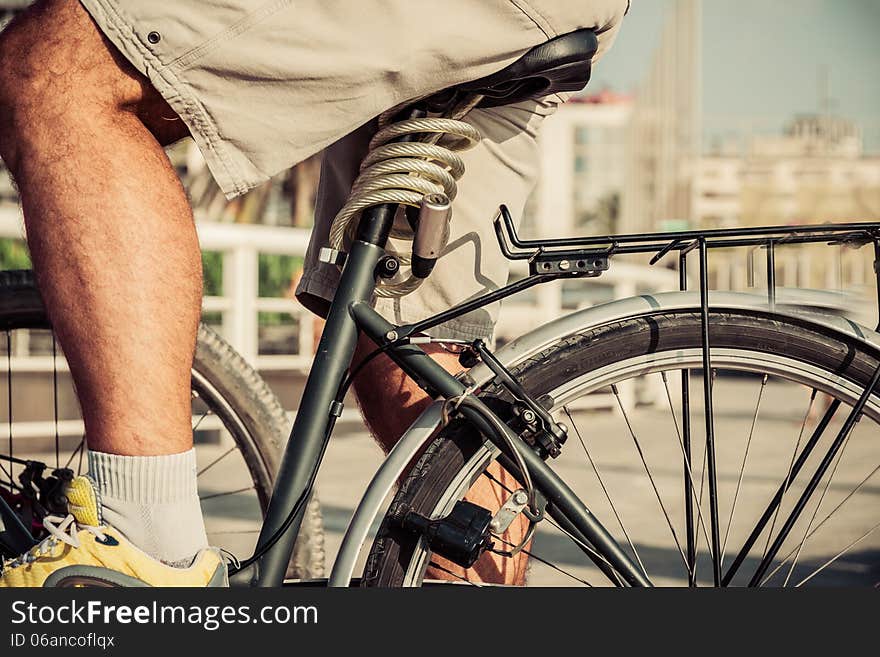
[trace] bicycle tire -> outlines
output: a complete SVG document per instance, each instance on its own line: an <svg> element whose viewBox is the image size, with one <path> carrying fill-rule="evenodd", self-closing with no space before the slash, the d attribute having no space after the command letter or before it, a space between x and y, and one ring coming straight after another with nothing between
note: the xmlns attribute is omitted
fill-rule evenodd
<svg viewBox="0 0 880 657"><path fill-rule="evenodd" d="M215 331L201 323L199 327L193 367L193 378L211 387L228 406L229 412L239 423L236 430L230 430L250 473L262 513L266 511L281 457L282 448L288 437L290 421L276 396L256 371ZM28 270L0 271L0 329L51 329L32 271ZM287 573L288 578L311 579L323 577L325 560L323 524L319 500L314 495L307 508Z"/></svg>
<svg viewBox="0 0 880 657"><path fill-rule="evenodd" d="M531 357L511 371L539 403L550 404L543 396L571 381L632 358L649 357L701 348L701 317L691 311L664 311L651 316L626 319L566 336L542 352ZM463 421L455 421L445 428L428 447L404 480L391 503L371 548L361 582L362 586L393 587L418 585L425 569L414 574L415 556L426 554L419 537L399 529L399 518L409 510L428 517L438 517L438 502L451 494L453 482L460 481L471 462L488 443ZM819 368L834 377L840 377L865 388L878 366L879 352L831 331L821 332L794 319L755 312L709 312L711 350L730 348L746 349L759 354L781 355ZM487 386L479 395L505 422L513 419L509 398L496 386ZM875 390L872 398L873 420L877 420L880 391Z"/></svg>

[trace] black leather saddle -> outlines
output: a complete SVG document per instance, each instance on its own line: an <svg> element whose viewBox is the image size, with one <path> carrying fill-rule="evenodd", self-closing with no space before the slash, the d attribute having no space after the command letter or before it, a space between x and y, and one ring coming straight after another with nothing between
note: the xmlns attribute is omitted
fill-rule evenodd
<svg viewBox="0 0 880 657"><path fill-rule="evenodd" d="M449 106L452 100L467 94L480 94L484 97L477 107L493 107L516 103L524 100L541 98L556 93L582 90L590 80L592 58L599 46L594 30L582 29L552 39L531 49L507 67L488 76L450 88L436 94L429 99L429 108L433 110Z"/></svg>

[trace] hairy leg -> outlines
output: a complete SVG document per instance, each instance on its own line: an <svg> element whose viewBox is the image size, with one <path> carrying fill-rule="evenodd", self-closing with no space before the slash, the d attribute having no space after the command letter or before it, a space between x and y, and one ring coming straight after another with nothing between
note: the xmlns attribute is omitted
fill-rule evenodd
<svg viewBox="0 0 880 657"><path fill-rule="evenodd" d="M67 357L82 407L90 449L134 456L180 453L192 447L190 377L202 292L200 255L192 215L182 188L160 144L185 135L182 124L148 83L106 41L78 2L52 0L38 3L13 22L0 38L0 152L19 187L30 250L46 306Z"/></svg>
<svg viewBox="0 0 880 657"><path fill-rule="evenodd" d="M403 433L431 402L430 398L388 358L382 354L365 367L354 383L355 392L367 425L384 450L390 450ZM440 558L434 558L448 570L471 581L521 585L524 581L527 564L527 556L521 553L512 559L486 552L472 568L467 570ZM483 476L474 485L466 496L468 500L495 513L506 500L507 492ZM461 370L457 356L447 352L438 346L428 345L427 352L447 370L453 373ZM508 542L518 544L528 526L521 515L502 538ZM514 478L494 462L488 471L511 490L518 486ZM358 363L377 347L367 337L361 337L353 362ZM446 572L431 568L427 576L445 580L450 577Z"/></svg>

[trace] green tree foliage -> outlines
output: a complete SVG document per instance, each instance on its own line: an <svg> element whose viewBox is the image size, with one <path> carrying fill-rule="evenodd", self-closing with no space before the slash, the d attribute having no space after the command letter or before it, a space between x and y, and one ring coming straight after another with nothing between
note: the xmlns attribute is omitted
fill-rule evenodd
<svg viewBox="0 0 880 657"><path fill-rule="evenodd" d="M32 266L28 250L23 240L4 238L0 240L0 269L28 269Z"/></svg>
<svg viewBox="0 0 880 657"><path fill-rule="evenodd" d="M202 258L203 280L203 293L207 296L221 296L223 291L222 280L223 272L222 253L218 252L202 251Z"/></svg>
<svg viewBox="0 0 880 657"><path fill-rule="evenodd" d="M287 297L294 279L303 267L303 257L294 256L269 254L259 254L259 297Z"/></svg>
<svg viewBox="0 0 880 657"><path fill-rule="evenodd" d="M260 297L285 297L290 296L294 282L303 266L303 258L296 256L269 254L260 254L258 259L259 267L259 278L258 293ZM292 320L288 315L276 313L260 313L260 322L261 326L289 324Z"/></svg>

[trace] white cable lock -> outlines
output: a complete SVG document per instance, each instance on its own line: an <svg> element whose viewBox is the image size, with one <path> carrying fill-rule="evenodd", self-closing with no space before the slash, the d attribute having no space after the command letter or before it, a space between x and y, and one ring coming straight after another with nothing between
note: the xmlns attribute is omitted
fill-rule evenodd
<svg viewBox="0 0 880 657"><path fill-rule="evenodd" d="M330 248L337 253L344 252L352 240L361 213L370 207L391 203L419 208L425 197L434 194L444 194L451 202L457 194L457 182L464 173L464 163L456 152L474 147L482 139L479 130L460 119L481 100L482 96L473 96L450 112L450 116L418 118L391 122L391 118L401 110L400 106L382 114L379 119L380 129L370 142L368 153L361 164L360 173L353 185L346 203L333 220L330 232ZM423 280L409 273L402 281L379 280L376 290L377 297L401 297L417 289ZM391 233L391 239L406 241L415 239L408 222L405 226L395 225ZM399 259L401 266L411 266L410 253L400 253L389 244L385 250ZM426 135L422 141L396 142L392 140L411 134ZM444 230L448 232L448 221Z"/></svg>

